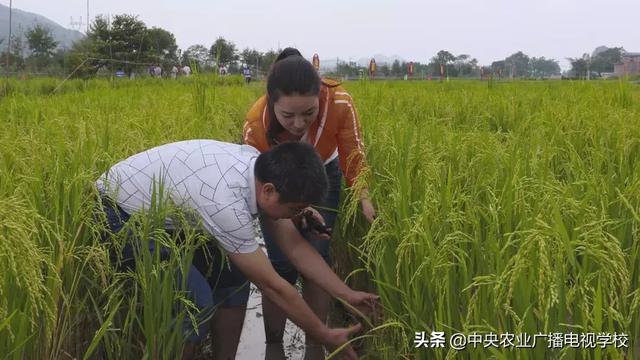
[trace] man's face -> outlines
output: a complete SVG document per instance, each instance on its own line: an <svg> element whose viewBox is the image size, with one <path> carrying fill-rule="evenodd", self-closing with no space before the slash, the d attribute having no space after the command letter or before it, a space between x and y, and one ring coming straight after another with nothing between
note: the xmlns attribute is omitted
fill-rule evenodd
<svg viewBox="0 0 640 360"><path fill-rule="evenodd" d="M308 203L280 202L280 194L278 193L273 185L268 183L269 184L263 184L261 190L261 195L258 196L258 205L259 207L265 215L274 220L291 218L298 215L311 204Z"/></svg>

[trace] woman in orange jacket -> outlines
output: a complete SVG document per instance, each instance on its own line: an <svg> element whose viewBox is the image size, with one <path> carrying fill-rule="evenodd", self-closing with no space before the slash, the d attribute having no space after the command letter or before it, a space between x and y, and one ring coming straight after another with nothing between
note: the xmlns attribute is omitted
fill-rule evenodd
<svg viewBox="0 0 640 360"><path fill-rule="evenodd" d="M328 228L333 228L337 212L324 209L338 209L343 173L347 186L353 185L365 166L365 152L357 113L351 97L339 83L321 78L311 63L302 57L298 50L289 47L281 52L272 67L267 79L267 94L259 99L248 112L244 130L244 142L263 152L280 143L288 141L303 141L312 144L324 162L330 185L329 194L319 210ZM297 232L289 220L281 220L268 225L261 218L261 225L270 260L278 273L293 284L299 278L295 267L277 245L291 236L304 236L315 249L320 253L327 263L331 265L328 236L324 238ZM263 297L263 311L267 343L281 343L286 319L284 313L265 297ZM313 282L305 282L303 286L303 297L320 319L326 319L331 297ZM375 211L365 187L360 194L362 212L368 221L372 222L375 217Z"/></svg>

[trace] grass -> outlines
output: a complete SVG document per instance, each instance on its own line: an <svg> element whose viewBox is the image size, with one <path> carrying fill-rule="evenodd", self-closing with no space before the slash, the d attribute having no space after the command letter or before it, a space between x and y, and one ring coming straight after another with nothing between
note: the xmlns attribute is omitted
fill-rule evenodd
<svg viewBox="0 0 640 360"><path fill-rule="evenodd" d="M516 358L520 359L563 358L588 359L638 357L638 349L632 346L640 342L638 211L640 200L640 113L638 88L623 82L526 82L485 84L455 83L421 85L401 83L377 84L353 89L352 94L358 100L372 172L372 193L380 210L379 219L362 240L346 235L343 243L358 244L349 261L361 263L370 273L391 316L405 326L375 339L370 346L387 351L382 358L393 358L393 354L412 353L415 358ZM549 349L546 342L532 350L498 349L412 349L415 331L525 333L628 333L632 348L580 349Z"/></svg>

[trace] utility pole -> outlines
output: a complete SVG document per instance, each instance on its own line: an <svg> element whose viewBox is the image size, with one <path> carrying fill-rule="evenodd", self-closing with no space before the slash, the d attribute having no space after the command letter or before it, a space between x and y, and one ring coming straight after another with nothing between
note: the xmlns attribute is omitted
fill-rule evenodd
<svg viewBox="0 0 640 360"><path fill-rule="evenodd" d="M87 0L87 6L86 29L86 34L88 34L89 28L90 19L89 14L89 0Z"/></svg>
<svg viewBox="0 0 640 360"><path fill-rule="evenodd" d="M7 65L6 66L6 70L7 78L9 75L10 58L11 54L12 36L12 0L10 0L9 24L9 34L8 45L6 53L7 58L6 61Z"/></svg>
<svg viewBox="0 0 640 360"><path fill-rule="evenodd" d="M82 27L85 24L82 22L82 18L80 15L79 21L74 21L73 16L71 16L69 25L72 29L76 30L81 31Z"/></svg>
<svg viewBox="0 0 640 360"><path fill-rule="evenodd" d="M586 53L584 55L586 61L587 73L587 80L590 80L590 67L591 59L590 54Z"/></svg>

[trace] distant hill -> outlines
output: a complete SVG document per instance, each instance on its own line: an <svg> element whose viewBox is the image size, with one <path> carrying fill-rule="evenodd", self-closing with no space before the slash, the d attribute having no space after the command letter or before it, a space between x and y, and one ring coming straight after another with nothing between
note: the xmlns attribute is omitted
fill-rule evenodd
<svg viewBox="0 0 640 360"><path fill-rule="evenodd" d="M70 48L74 42L84 37L82 33L78 31L68 29L45 17L37 14L20 10L13 7L12 12L12 34L23 34L37 24L49 29L54 37L59 43L59 47L63 47ZM0 4L0 40L5 39L0 46L0 51L5 51L8 44L9 26L9 7ZM24 42L26 46L26 39L23 38Z"/></svg>
<svg viewBox="0 0 640 360"><path fill-rule="evenodd" d="M391 66L393 62L397 59L401 63L406 60L397 55L388 56L380 54L376 54L371 58L375 58L377 66L381 66L386 64ZM320 71L335 71L337 58L333 58L331 59L320 59ZM364 57L356 60L351 60L356 62L358 66L368 67L371 57L365 58ZM348 59L340 58L339 61L348 61ZM311 59L308 60L311 61Z"/></svg>
<svg viewBox="0 0 640 360"><path fill-rule="evenodd" d="M368 66L371 59L372 58L374 58L377 66L385 65L391 66L395 60L397 60L401 63L406 60L397 55L386 56L382 54L375 54L375 55L369 58L360 58L357 63L361 66Z"/></svg>

